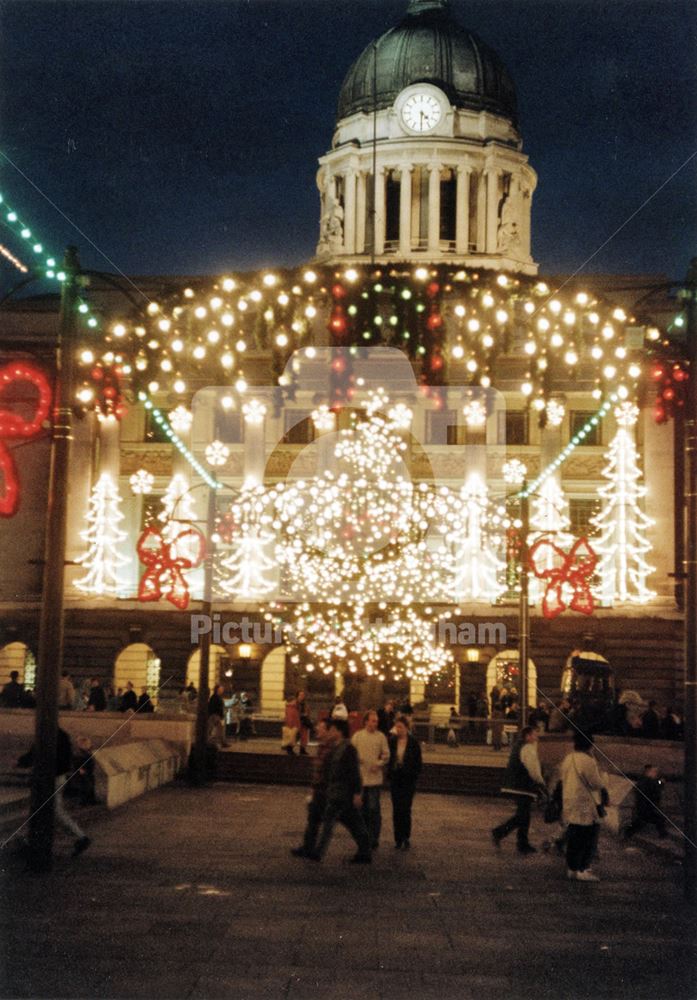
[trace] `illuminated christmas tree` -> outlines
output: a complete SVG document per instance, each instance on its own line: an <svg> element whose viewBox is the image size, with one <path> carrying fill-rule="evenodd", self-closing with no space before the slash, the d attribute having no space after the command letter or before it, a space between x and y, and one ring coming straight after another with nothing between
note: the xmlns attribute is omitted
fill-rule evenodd
<svg viewBox="0 0 697 1000"><path fill-rule="evenodd" d="M570 524L568 509L568 501L561 487L555 478L550 476L541 485L533 500L530 522L531 530L528 541L530 546L542 538L547 539L560 549L567 551L574 540L569 530ZM545 582L531 575L529 587L531 603L535 604L540 601L545 590ZM555 556L551 547L546 547L537 563L538 570L552 570L556 568Z"/></svg>
<svg viewBox="0 0 697 1000"><path fill-rule="evenodd" d="M490 510L487 488L480 476L473 472L460 492L462 525L459 540L454 544L453 557L453 575L452 596L457 601L478 601L495 602L505 589L501 577L506 564L498 557L494 541L484 530Z"/></svg>
<svg viewBox="0 0 697 1000"><path fill-rule="evenodd" d="M277 586L273 577L277 565L267 553L268 546L275 540L272 533L259 527L247 527L239 539L233 539L225 557L220 560L218 567L220 576L217 582L217 589L235 598L259 598L267 595ZM223 571L227 571L231 575L223 576Z"/></svg>
<svg viewBox="0 0 697 1000"><path fill-rule="evenodd" d="M592 521L601 534L592 543L600 558L598 569L599 583L595 589L596 597L607 606L616 600L634 603L645 603L655 595L646 585L646 579L653 570L643 557L652 549L645 533L655 522L640 509L639 504L646 494L646 487L641 483L642 473L637 463L634 429L639 411L633 404L626 402L615 408L618 430L609 448L607 464L602 473L607 483L598 490L602 507Z"/></svg>
<svg viewBox="0 0 697 1000"><path fill-rule="evenodd" d="M87 569L86 575L75 582L75 586L83 592L100 596L117 594L123 591L125 584L118 576L118 571L131 560L118 552L118 545L128 537L118 526L124 516L120 510L121 500L116 483L108 473L103 473L92 490L87 515L87 528L80 534L88 546L86 554L78 561Z"/></svg>

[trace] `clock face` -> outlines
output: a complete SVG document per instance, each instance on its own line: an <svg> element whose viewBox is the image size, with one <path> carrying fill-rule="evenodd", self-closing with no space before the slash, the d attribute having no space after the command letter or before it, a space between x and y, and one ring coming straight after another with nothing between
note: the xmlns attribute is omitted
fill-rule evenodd
<svg viewBox="0 0 697 1000"><path fill-rule="evenodd" d="M404 124L413 131L423 133L432 130L440 121L442 112L440 103L434 95L426 93L414 93L404 103L401 114Z"/></svg>

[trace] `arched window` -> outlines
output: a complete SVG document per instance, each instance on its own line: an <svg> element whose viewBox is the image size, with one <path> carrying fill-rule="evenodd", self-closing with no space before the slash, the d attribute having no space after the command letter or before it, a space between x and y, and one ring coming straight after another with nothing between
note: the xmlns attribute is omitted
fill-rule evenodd
<svg viewBox="0 0 697 1000"><path fill-rule="evenodd" d="M138 695L145 687L153 703L157 704L159 694L161 661L150 647L143 643L132 643L121 650L116 659L114 670L114 689L125 688L128 681L132 682Z"/></svg>

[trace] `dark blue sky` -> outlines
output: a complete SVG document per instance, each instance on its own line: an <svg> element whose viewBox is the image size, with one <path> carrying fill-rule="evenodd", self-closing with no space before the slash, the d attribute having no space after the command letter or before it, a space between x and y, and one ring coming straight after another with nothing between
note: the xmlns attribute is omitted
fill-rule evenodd
<svg viewBox="0 0 697 1000"><path fill-rule="evenodd" d="M10 2L1 3L0 148L124 271L132 273L218 273L228 269L301 262L313 254L317 231L316 159L330 144L339 87L351 62L372 39L399 21L407 0L219 0L215 2ZM452 0L458 18L497 50L516 81L525 148L540 180L533 204L533 251L544 272L576 270L697 148L697 4L679 2L533 2L529 0ZM680 278L697 249L697 157L587 266L591 271L664 272ZM10 165L0 161L0 188L48 245L58 250L75 241L86 264L107 269L104 261ZM17 252L17 242L0 228L0 239ZM13 277L4 267L3 285Z"/></svg>

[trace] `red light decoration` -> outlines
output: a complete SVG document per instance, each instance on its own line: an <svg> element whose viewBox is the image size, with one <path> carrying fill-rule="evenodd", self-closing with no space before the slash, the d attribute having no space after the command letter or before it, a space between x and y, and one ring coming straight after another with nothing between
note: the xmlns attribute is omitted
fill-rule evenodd
<svg viewBox="0 0 697 1000"><path fill-rule="evenodd" d="M0 516L11 517L16 513L19 505L19 484L16 466L11 453L4 442L13 439L27 439L37 435L49 414L51 402L51 388L45 375L42 371L27 363L17 362L0 366L0 397L10 387L24 382L35 388L38 395L33 416L28 420L11 410L0 407L0 474L4 487L0 500Z"/></svg>
<svg viewBox="0 0 697 1000"><path fill-rule="evenodd" d="M557 617L567 608L563 590L565 584L572 588L573 594L568 602L568 608L589 616L593 613L595 606L594 598L590 588L590 583L598 562L598 557L586 537L579 538L567 553L547 539L541 539L533 544L529 551L529 567L539 579L546 580L547 584L542 603L542 610L544 617L551 620ZM544 562L551 552L557 564L550 568L545 567Z"/></svg>
<svg viewBox="0 0 697 1000"><path fill-rule="evenodd" d="M139 538L136 548L140 561L145 565L146 570L139 583L138 600L145 603L159 600L163 597L180 610L185 610L189 605L190 592L184 573L200 565L205 555L205 543L203 535L195 527L184 527L167 542L162 533L153 527L146 528Z"/></svg>
<svg viewBox="0 0 697 1000"><path fill-rule="evenodd" d="M653 414L655 422L660 424L668 422L672 418L676 416L677 411L684 407L686 383L689 378L689 374L679 361L671 364L666 362L654 366L651 371L651 376L655 384L655 398Z"/></svg>

